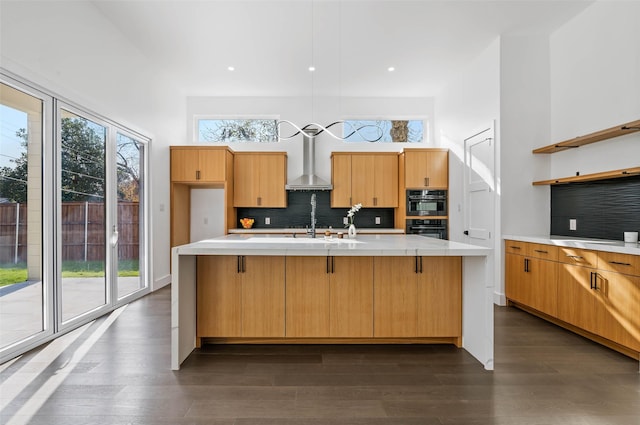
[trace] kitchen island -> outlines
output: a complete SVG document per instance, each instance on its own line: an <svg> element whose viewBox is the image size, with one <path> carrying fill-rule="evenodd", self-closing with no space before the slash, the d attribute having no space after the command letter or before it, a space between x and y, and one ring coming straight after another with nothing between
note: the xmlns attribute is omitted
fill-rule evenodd
<svg viewBox="0 0 640 425"><path fill-rule="evenodd" d="M171 366L175 371L204 338L218 333L201 330L204 325L213 329L219 324L205 316L210 311L216 314L230 305L226 301L214 309L207 304L224 292L214 290L202 293L211 280L226 281L224 270L239 276L239 285L222 282L230 291L239 291L240 300L253 299L249 317L230 321L239 330L231 335L266 335L270 338L220 339L223 342L268 343L275 341L289 343L412 343L447 342L462 346L489 370L493 370L493 287L486 277L486 257L490 250L486 248L414 235L360 235L355 239L293 237L289 236L244 234L226 236L175 247L172 251L172 341ZM299 323L316 313L298 302L306 287L319 279L327 279L327 288L334 288L329 315L341 320L317 320L327 324L326 333L317 333L318 326L309 327ZM460 324L457 334L439 330L439 318L448 314L446 301L433 288L458 284L459 309L452 319ZM358 304L345 297L370 298L369 304L350 312ZM359 290L343 289L349 280L362 282ZM342 325L347 322L352 326L347 331ZM342 277L343 284L332 285ZM242 282L250 287L246 293ZM356 271L349 267L363 267Z"/></svg>

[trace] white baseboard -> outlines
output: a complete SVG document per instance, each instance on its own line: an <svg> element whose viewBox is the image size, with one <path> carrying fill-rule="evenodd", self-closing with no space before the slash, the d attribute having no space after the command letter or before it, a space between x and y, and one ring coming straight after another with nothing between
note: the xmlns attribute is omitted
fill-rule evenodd
<svg viewBox="0 0 640 425"><path fill-rule="evenodd" d="M506 298L505 294L496 292L494 292L494 304L501 306L506 306Z"/></svg>
<svg viewBox="0 0 640 425"><path fill-rule="evenodd" d="M154 291L166 286L171 283L171 276L172 275L168 274L158 279L154 280L153 285L152 291Z"/></svg>

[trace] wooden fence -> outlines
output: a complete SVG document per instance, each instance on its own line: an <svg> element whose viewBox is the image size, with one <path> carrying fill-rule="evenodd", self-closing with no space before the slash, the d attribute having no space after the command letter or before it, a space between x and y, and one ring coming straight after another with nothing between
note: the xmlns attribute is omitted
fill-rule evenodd
<svg viewBox="0 0 640 425"><path fill-rule="evenodd" d="M61 218L62 230L62 261L91 261L105 259L105 209L103 203L67 202L62 204L62 214ZM0 206L0 264L26 262L27 252L27 204L3 203ZM139 234L140 230L139 203L135 202L118 202L118 230L119 234L118 255L120 260L137 260L139 256Z"/></svg>

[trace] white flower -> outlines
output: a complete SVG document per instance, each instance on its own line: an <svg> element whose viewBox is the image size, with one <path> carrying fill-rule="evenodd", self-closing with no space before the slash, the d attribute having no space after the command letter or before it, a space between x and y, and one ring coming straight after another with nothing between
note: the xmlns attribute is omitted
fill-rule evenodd
<svg viewBox="0 0 640 425"><path fill-rule="evenodd" d="M347 218L349 219L349 223L352 224L354 219L353 218L356 212L357 212L362 208L362 204L360 203L356 203L358 204L353 205L349 211L348 210Z"/></svg>

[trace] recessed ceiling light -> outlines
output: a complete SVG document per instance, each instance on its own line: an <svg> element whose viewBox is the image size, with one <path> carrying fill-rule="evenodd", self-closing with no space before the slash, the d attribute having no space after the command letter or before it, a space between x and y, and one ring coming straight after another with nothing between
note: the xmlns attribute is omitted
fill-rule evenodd
<svg viewBox="0 0 640 425"><path fill-rule="evenodd" d="M315 71L316 70L315 66L309 66L308 70L311 72Z"/></svg>
<svg viewBox="0 0 640 425"><path fill-rule="evenodd" d="M228 71L234 71L235 69L235 67L233 66L228 66Z"/></svg>
<svg viewBox="0 0 640 425"><path fill-rule="evenodd" d="M391 66L392 67L388 67L387 69L390 73L391 72L395 71L395 67Z"/></svg>

